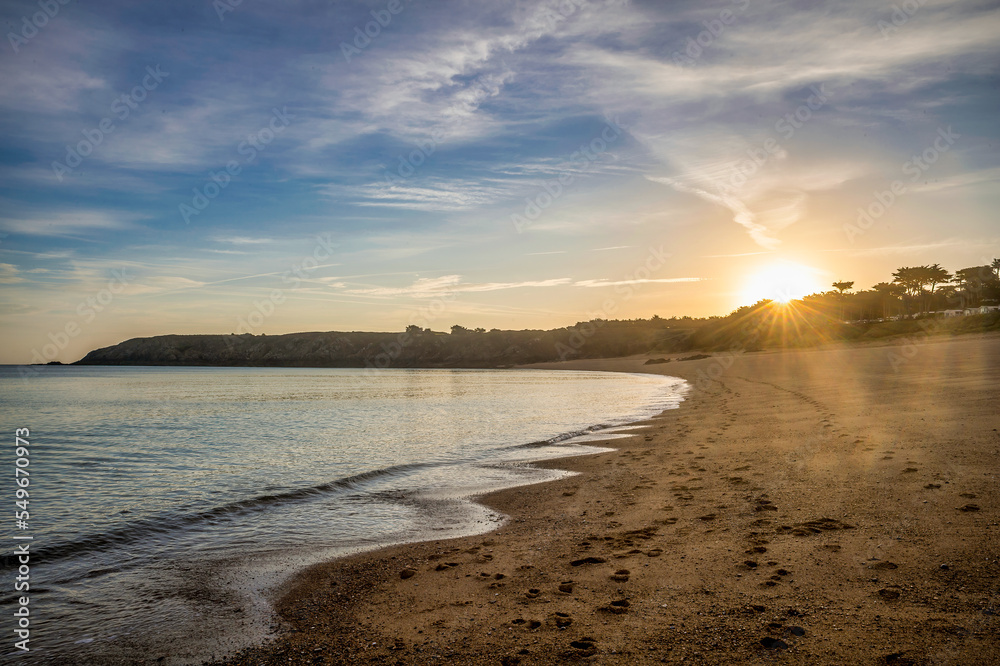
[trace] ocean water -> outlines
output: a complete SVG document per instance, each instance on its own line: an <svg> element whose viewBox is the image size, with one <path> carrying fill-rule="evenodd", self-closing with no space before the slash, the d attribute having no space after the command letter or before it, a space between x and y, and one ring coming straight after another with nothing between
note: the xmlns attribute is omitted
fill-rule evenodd
<svg viewBox="0 0 1000 666"><path fill-rule="evenodd" d="M45 367L25 381L9 366L0 370L0 419L9 438L7 460L14 463L14 429L30 428L28 530L17 528L12 514L5 525L4 580L13 581L15 536L31 536L31 651L26 658L13 649L13 639L0 645L0 660L27 663L153 663L194 663L261 640L273 627L268 600L291 574L319 561L388 544L482 533L497 526L504 518L468 498L485 491L559 478L564 472L532 468L529 461L596 451L586 441L615 437L612 429L679 405L687 385L680 379L650 375L522 370L415 370ZM17 599L11 582L0 596L6 625L12 628ZM0 484L13 514L16 487L13 463Z"/></svg>

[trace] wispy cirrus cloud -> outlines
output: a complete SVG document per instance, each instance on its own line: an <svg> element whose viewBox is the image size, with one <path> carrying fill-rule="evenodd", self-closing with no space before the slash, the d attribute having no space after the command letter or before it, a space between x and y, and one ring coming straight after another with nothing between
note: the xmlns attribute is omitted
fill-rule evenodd
<svg viewBox="0 0 1000 666"><path fill-rule="evenodd" d="M134 228L134 222L139 216L126 214L115 211L103 211L88 210L79 212L65 212L41 213L27 217L9 218L0 218L0 228L9 233L44 236L75 236L83 234L125 230Z"/></svg>
<svg viewBox="0 0 1000 666"><path fill-rule="evenodd" d="M395 296L409 296L417 298L435 297L444 294L477 293L501 291L513 289L562 287L585 288L598 288L642 284L664 284L698 282L704 278L681 278L608 280L604 279L582 280L574 280L570 278L557 278L545 280L509 282L469 283L463 281L462 275L447 275L436 278L422 278L405 287L352 287L342 282L333 283L329 286L342 288L349 294L384 297Z"/></svg>
<svg viewBox="0 0 1000 666"><path fill-rule="evenodd" d="M233 236L215 236L210 239L216 242L237 245L269 245L275 242L273 238L265 237Z"/></svg>

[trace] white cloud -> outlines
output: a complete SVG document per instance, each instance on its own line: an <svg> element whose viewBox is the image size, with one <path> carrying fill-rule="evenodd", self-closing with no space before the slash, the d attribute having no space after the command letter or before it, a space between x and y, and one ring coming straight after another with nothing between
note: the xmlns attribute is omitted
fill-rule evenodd
<svg viewBox="0 0 1000 666"><path fill-rule="evenodd" d="M383 297L396 296L409 296L417 298L425 298L458 293L478 293L499 291L513 289L563 287L586 288L596 288L655 283L662 284L696 282L704 279L690 277L655 279L635 279L614 281L603 279L583 280L575 281L570 278L558 278L534 281L471 283L464 282L462 276L457 274L443 276L436 278L422 278L405 287L390 287L346 288L346 293L358 295ZM339 282L329 286L345 288L346 284Z"/></svg>
<svg viewBox="0 0 1000 666"><path fill-rule="evenodd" d="M125 230L134 226L130 217L117 212L103 211L83 211L76 213L58 213L42 214L28 218L0 218L0 225L6 232L32 235L55 236L77 235L91 231Z"/></svg>
<svg viewBox="0 0 1000 666"><path fill-rule="evenodd" d="M251 245L272 244L275 242L273 238L261 237L233 236L217 236L210 239L216 242L238 245Z"/></svg>
<svg viewBox="0 0 1000 666"><path fill-rule="evenodd" d="M668 278L656 279L654 278L622 280L618 281L600 280L589 280L574 282L575 287L596 288L642 284L660 284L683 283L700 282L705 278L691 277L683 277L681 278Z"/></svg>
<svg viewBox="0 0 1000 666"><path fill-rule="evenodd" d="M11 264L5 263L0 263L0 283L7 284L11 284L25 281L18 275L19 271L17 267Z"/></svg>

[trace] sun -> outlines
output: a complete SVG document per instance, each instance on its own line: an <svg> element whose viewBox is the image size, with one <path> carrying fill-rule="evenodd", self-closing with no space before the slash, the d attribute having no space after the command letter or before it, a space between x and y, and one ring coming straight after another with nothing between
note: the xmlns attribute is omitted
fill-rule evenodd
<svg viewBox="0 0 1000 666"><path fill-rule="evenodd" d="M741 294L741 303L747 305L755 303L763 299L768 299L783 304L795 299L799 299L806 295L823 291L823 288L817 278L819 270L790 262L783 262L767 266L745 280Z"/></svg>

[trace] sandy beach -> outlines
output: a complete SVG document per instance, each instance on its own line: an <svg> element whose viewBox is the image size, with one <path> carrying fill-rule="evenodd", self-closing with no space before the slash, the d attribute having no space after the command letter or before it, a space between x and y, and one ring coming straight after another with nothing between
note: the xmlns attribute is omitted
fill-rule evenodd
<svg viewBox="0 0 1000 666"><path fill-rule="evenodd" d="M579 661L604 664L680 663L691 664L1000 664L1000 508L997 483L1000 463L1000 335L925 339L915 343L732 355L644 366L647 357L546 364L546 368L662 373L687 379L693 387L682 406L644 423L637 437L613 441L614 452L538 464L578 472L573 478L486 495L480 501L511 516L503 528L483 536L401 546L317 566L302 574L276 606L287 626L277 641L231 659L232 664L543 664Z"/></svg>

